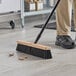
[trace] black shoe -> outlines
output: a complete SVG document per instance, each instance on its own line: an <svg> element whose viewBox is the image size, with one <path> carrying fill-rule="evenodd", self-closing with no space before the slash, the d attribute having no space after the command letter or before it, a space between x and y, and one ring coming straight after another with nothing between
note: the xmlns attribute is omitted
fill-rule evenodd
<svg viewBox="0 0 76 76"><path fill-rule="evenodd" d="M58 35L56 38L55 46L56 45L57 45L62 47L66 49L71 49L75 47L75 44L71 37L67 35L61 35L63 36Z"/></svg>

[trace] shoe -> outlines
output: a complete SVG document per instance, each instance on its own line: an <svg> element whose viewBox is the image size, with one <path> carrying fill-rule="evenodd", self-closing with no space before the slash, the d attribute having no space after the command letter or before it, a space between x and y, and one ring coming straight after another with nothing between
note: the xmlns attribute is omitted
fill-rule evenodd
<svg viewBox="0 0 76 76"><path fill-rule="evenodd" d="M60 46L66 49L73 49L75 46L75 44L71 37L67 35L61 35L63 36L59 35L56 37L56 40L55 45Z"/></svg>

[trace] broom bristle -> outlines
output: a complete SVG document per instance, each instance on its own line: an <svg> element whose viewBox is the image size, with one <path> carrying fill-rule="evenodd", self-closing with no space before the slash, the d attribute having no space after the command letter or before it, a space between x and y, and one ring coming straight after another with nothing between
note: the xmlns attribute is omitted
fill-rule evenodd
<svg viewBox="0 0 76 76"><path fill-rule="evenodd" d="M16 50L22 52L33 55L39 57L46 59L48 59L52 58L50 47L41 45L39 44L35 44L30 42L22 41L17 41L17 46Z"/></svg>

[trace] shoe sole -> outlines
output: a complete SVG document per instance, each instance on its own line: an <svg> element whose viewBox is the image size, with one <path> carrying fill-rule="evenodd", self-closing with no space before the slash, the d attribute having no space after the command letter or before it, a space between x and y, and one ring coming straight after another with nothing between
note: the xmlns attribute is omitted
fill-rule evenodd
<svg viewBox="0 0 76 76"><path fill-rule="evenodd" d="M55 45L60 46L66 49L71 49L75 48L75 45L70 46L68 45L69 46L64 46L64 45L56 41L55 44Z"/></svg>

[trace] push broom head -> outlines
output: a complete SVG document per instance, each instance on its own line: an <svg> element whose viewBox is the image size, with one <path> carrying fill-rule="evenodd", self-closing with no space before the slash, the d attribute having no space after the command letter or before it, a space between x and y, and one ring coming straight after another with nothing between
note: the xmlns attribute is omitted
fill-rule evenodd
<svg viewBox="0 0 76 76"><path fill-rule="evenodd" d="M22 52L32 55L46 59L48 59L52 58L50 47L46 46L45 46L38 44L33 43L24 41L17 41L17 46L16 50Z"/></svg>

